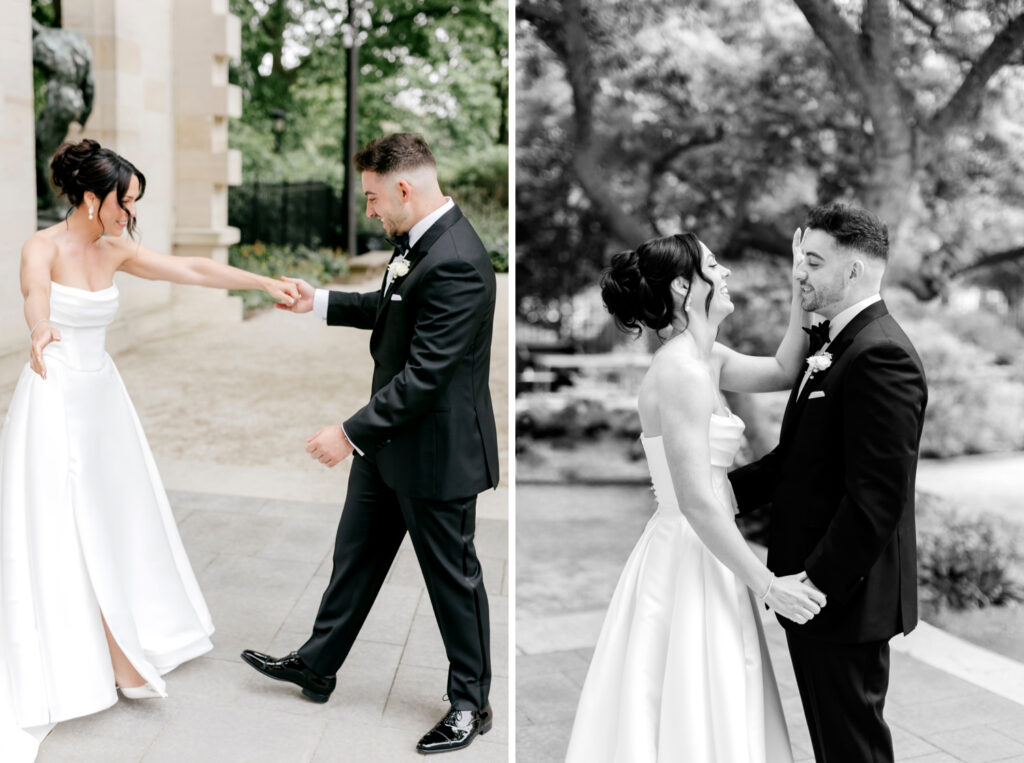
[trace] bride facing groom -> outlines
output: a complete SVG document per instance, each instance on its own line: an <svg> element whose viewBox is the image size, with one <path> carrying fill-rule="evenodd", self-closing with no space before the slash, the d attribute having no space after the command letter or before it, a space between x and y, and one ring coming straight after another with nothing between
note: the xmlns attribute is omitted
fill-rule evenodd
<svg viewBox="0 0 1024 763"><path fill-rule="evenodd" d="M793 295L788 329L774 357L745 357L715 341L720 324L734 309L727 287L729 272L692 232L648 241L637 250L616 254L602 281L602 297L621 329L654 331L666 337L639 387L638 411L657 507L627 562L611 600L581 695L567 755L567 761L692 761L696 763L784 763L792 758L787 729L760 620L760 605L773 609L783 625L817 762L893 761L892 739L883 715L889 672L889 638L912 630L917 622L914 481L927 392L921 360L879 295L889 250L886 226L864 209L835 204L813 209L794 237ZM760 460L730 473L745 425L726 405L720 390L749 393L791 389L777 448ZM734 524L734 514L769 505L771 522L766 566L750 550ZM827 319L809 327L811 312Z"/></svg>

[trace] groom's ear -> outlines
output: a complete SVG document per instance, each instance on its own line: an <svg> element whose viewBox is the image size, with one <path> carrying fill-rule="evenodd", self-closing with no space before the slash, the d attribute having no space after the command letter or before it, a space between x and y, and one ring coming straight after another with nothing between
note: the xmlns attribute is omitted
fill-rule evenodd
<svg viewBox="0 0 1024 763"><path fill-rule="evenodd" d="M400 198L403 202L408 201L411 197L413 190L412 184L406 179L399 179L396 184Z"/></svg>
<svg viewBox="0 0 1024 763"><path fill-rule="evenodd" d="M861 279L865 272L865 265L862 259L858 257L851 259L847 266L847 276L849 281L856 281Z"/></svg>

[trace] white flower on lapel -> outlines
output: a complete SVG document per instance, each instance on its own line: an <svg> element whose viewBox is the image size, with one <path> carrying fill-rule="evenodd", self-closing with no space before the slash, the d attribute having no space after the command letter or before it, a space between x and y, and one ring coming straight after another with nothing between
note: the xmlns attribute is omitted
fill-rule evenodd
<svg viewBox="0 0 1024 763"><path fill-rule="evenodd" d="M388 270L391 275L392 281L407 275L410 269L410 264L408 259L403 255L391 261L388 266Z"/></svg>
<svg viewBox="0 0 1024 763"><path fill-rule="evenodd" d="M828 352L823 352L807 357L806 362L810 370L811 375L827 370L832 365L832 354Z"/></svg>

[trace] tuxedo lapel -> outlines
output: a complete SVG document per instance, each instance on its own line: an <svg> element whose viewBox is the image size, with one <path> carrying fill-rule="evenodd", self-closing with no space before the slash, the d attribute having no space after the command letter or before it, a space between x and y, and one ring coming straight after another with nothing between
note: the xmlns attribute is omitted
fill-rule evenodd
<svg viewBox="0 0 1024 763"><path fill-rule="evenodd" d="M852 343L857 334L866 326L881 317L889 314L883 300L870 305L855 316L837 335L828 345L826 352L831 355L833 367L842 354ZM799 386L804 374L798 379L792 391L785 410L780 431L780 444L786 441L787 437L799 418L811 392L818 388L828 373L828 369L809 376L801 391Z"/></svg>
<svg viewBox="0 0 1024 763"><path fill-rule="evenodd" d="M390 297L397 287L400 281L408 278L414 268L426 255L435 242L450 228L463 217L460 209L456 205L435 222L416 242L411 248L407 256L409 263L409 272L400 278L393 278L389 287L385 291L382 284L382 296L378 305L376 320L379 322L390 302ZM385 284L387 275L385 274Z"/></svg>

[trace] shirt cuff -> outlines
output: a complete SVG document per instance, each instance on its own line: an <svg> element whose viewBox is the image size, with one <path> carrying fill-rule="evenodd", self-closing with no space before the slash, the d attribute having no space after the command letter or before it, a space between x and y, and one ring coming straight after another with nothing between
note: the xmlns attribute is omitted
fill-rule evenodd
<svg viewBox="0 0 1024 763"><path fill-rule="evenodd" d="M315 289L312 314L321 321L326 321L327 317L329 298L329 289Z"/></svg>
<svg viewBox="0 0 1024 763"><path fill-rule="evenodd" d="M348 441L352 446L356 453L360 456L365 457L365 454L348 436L345 431L343 423L341 426L343 433Z"/></svg>

